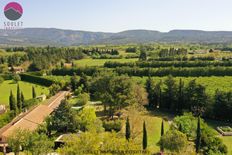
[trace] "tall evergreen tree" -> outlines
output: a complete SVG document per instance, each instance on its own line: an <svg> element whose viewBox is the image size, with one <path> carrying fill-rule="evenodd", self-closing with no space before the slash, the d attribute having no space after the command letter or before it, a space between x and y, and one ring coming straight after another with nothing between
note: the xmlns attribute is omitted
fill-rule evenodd
<svg viewBox="0 0 232 155"><path fill-rule="evenodd" d="M154 106L154 92L152 88L152 80L150 76L149 76L146 82L146 89L148 94L149 106L150 107Z"/></svg>
<svg viewBox="0 0 232 155"><path fill-rule="evenodd" d="M177 92L178 88L174 79L171 75L165 80L165 83L164 81L166 88L165 86L164 93L164 104L165 108L169 110L173 110L173 112L176 106L177 98L176 99L177 95Z"/></svg>
<svg viewBox="0 0 232 155"><path fill-rule="evenodd" d="M80 77L80 82L79 80L78 86L83 86L83 90L84 92L88 92L89 89L88 78L86 74L82 73Z"/></svg>
<svg viewBox="0 0 232 155"><path fill-rule="evenodd" d="M184 83L180 77L179 85L178 96L177 108L176 106L177 113L182 114L182 113L184 106Z"/></svg>
<svg viewBox="0 0 232 155"><path fill-rule="evenodd" d="M12 90L11 89L9 100L10 109L11 111L15 111L16 114L17 110L16 100L13 94Z"/></svg>
<svg viewBox="0 0 232 155"><path fill-rule="evenodd" d="M25 107L25 98L23 92L21 90L21 97L22 109L26 108Z"/></svg>
<svg viewBox="0 0 232 155"><path fill-rule="evenodd" d="M160 91L159 96L160 94L159 99L159 108L162 108L163 104L162 106L163 102L162 104L162 89L160 89ZM162 85L162 80L160 80L160 84Z"/></svg>
<svg viewBox="0 0 232 155"><path fill-rule="evenodd" d="M143 127L143 149L144 151L147 147L147 135L146 124L144 120Z"/></svg>
<svg viewBox="0 0 232 155"><path fill-rule="evenodd" d="M162 92L161 88L162 84L162 80L160 80L160 82L155 85L154 90L154 97L155 107L156 109L159 105L160 108L162 94L161 94Z"/></svg>
<svg viewBox="0 0 232 155"><path fill-rule="evenodd" d="M130 125L129 118L127 118L126 123L126 134L125 135L127 140L129 141L131 135L130 130Z"/></svg>
<svg viewBox="0 0 232 155"><path fill-rule="evenodd" d="M22 108L21 94L19 84L17 86L17 107L19 112L21 112Z"/></svg>
<svg viewBox="0 0 232 155"><path fill-rule="evenodd" d="M196 153L199 153L201 144L201 133L200 120L200 116L198 116L198 120L197 129L197 135L195 144L196 146Z"/></svg>
<svg viewBox="0 0 232 155"><path fill-rule="evenodd" d="M74 92L77 88L78 86L78 81L79 81L76 75L76 73L73 73L75 74L71 77L71 81L70 84L71 82L71 87Z"/></svg>
<svg viewBox="0 0 232 155"><path fill-rule="evenodd" d="M36 92L34 86L32 86L32 97L35 98L36 98Z"/></svg>
<svg viewBox="0 0 232 155"><path fill-rule="evenodd" d="M162 119L161 128L161 138L164 134L164 121ZM161 141L160 147L160 151L163 152L164 151L164 147Z"/></svg>
<svg viewBox="0 0 232 155"><path fill-rule="evenodd" d="M182 124L180 123L178 130L181 132L182 132Z"/></svg>

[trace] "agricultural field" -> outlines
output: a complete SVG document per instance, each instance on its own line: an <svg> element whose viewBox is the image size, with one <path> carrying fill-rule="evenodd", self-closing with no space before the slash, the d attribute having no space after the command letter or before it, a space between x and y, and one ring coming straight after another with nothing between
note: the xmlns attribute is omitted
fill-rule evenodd
<svg viewBox="0 0 232 155"><path fill-rule="evenodd" d="M0 84L0 93L1 91L0 98L0 104L7 105L8 105L9 101L9 97L11 89L13 91L14 95L16 95L17 89L17 84L15 83L11 80L7 80ZM25 82L21 81L19 81L19 85L21 90L23 93L25 97L25 99L29 99L32 98L32 86L34 86L37 95L45 94L49 94L49 91L47 87L45 87L38 85Z"/></svg>
<svg viewBox="0 0 232 155"><path fill-rule="evenodd" d="M124 63L125 62L135 62L139 60L135 58L136 59L86 59L78 60L74 61L75 65L77 65L77 67L93 66L103 66L105 62L109 61L118 62Z"/></svg>
<svg viewBox="0 0 232 155"><path fill-rule="evenodd" d="M214 94L217 89L221 90L222 91L232 91L232 85L231 80L232 82L232 78L231 76L219 77L214 76L210 77L175 77L175 79L178 83L180 78L184 81L185 85L186 84L190 81L195 79L197 83L201 84L206 87L206 89L207 93L212 94ZM144 84L145 84L148 77L133 77L135 80ZM167 77L151 77L158 81L159 82L160 80L164 81Z"/></svg>

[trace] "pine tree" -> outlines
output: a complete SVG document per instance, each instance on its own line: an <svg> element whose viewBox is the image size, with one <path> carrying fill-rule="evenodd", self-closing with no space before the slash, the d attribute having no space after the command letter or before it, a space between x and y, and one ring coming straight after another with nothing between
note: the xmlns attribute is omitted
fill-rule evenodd
<svg viewBox="0 0 232 155"><path fill-rule="evenodd" d="M144 151L147 147L147 135L146 124L144 120L143 127L143 149Z"/></svg>
<svg viewBox="0 0 232 155"><path fill-rule="evenodd" d="M126 134L125 135L127 140L129 141L131 135L130 131L130 127L129 118L127 118L126 123Z"/></svg>
<svg viewBox="0 0 232 155"><path fill-rule="evenodd" d="M19 84L17 86L17 107L19 112L21 112L22 108L21 96Z"/></svg>
<svg viewBox="0 0 232 155"><path fill-rule="evenodd" d="M36 98L36 94L34 86L32 86L32 97L35 98Z"/></svg>
<svg viewBox="0 0 232 155"><path fill-rule="evenodd" d="M10 109L11 111L15 111L16 114L17 111L17 107L15 98L11 89L9 100Z"/></svg>
<svg viewBox="0 0 232 155"><path fill-rule="evenodd" d="M201 133L200 120L200 115L198 118L197 131L197 135L195 144L196 146L196 153L199 153L200 149L200 144L201 146L200 142L201 144Z"/></svg>
<svg viewBox="0 0 232 155"><path fill-rule="evenodd" d="M26 108L25 107L25 98L23 92L21 90L21 97L22 109Z"/></svg>
<svg viewBox="0 0 232 155"><path fill-rule="evenodd" d="M161 128L161 138L164 134L164 121L162 119ZM164 150L164 147L162 143L160 145L160 149L163 153Z"/></svg>

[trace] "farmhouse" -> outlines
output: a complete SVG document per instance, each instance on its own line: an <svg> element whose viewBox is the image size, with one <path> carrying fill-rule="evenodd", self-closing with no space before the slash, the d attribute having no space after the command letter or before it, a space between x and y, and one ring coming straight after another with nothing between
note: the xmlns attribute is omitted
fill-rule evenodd
<svg viewBox="0 0 232 155"><path fill-rule="evenodd" d="M14 67L9 67L9 70L14 73L17 74L19 74L25 72L25 69L21 67L16 67L12 66Z"/></svg>

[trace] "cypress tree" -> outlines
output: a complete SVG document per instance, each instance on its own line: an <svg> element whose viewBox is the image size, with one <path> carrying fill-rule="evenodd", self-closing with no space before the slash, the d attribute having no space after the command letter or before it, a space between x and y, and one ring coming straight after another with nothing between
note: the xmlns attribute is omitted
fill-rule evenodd
<svg viewBox="0 0 232 155"><path fill-rule="evenodd" d="M180 122L179 129L178 129L181 133L182 131L182 124Z"/></svg>
<svg viewBox="0 0 232 155"><path fill-rule="evenodd" d="M146 81L146 89L148 93L149 107L152 107L154 104L154 92L152 88L152 80L150 75Z"/></svg>
<svg viewBox="0 0 232 155"><path fill-rule="evenodd" d="M179 84L178 96L178 100L176 109L178 114L181 114L184 106L184 91L183 93L184 89L183 91L184 87L184 81L183 83L182 79L180 79Z"/></svg>
<svg viewBox="0 0 232 155"><path fill-rule="evenodd" d="M164 134L164 121L162 119L161 128L161 136L165 135Z"/></svg>
<svg viewBox="0 0 232 155"><path fill-rule="evenodd" d="M144 151L147 147L147 133L145 121L144 120L143 127L143 149Z"/></svg>
<svg viewBox="0 0 232 155"><path fill-rule="evenodd" d="M164 123L162 119L161 128L161 138L164 134ZM164 150L164 147L162 142L161 141L160 148L161 152L165 151Z"/></svg>
<svg viewBox="0 0 232 155"><path fill-rule="evenodd" d="M159 108L162 108L163 104L162 106L162 89L160 89L159 96ZM162 85L162 80L160 80L160 84Z"/></svg>
<svg viewBox="0 0 232 155"><path fill-rule="evenodd" d="M17 86L17 107L19 111L20 113L22 109L22 107L21 96L19 84Z"/></svg>
<svg viewBox="0 0 232 155"><path fill-rule="evenodd" d="M34 86L32 86L32 97L35 98L36 98L36 94Z"/></svg>
<svg viewBox="0 0 232 155"><path fill-rule="evenodd" d="M9 100L10 109L11 111L15 111L16 114L17 112L17 107L15 98L11 89Z"/></svg>
<svg viewBox="0 0 232 155"><path fill-rule="evenodd" d="M23 92L21 92L21 97L22 109L26 108L25 107L25 98Z"/></svg>
<svg viewBox="0 0 232 155"><path fill-rule="evenodd" d="M127 118L126 123L126 134L125 135L127 140L129 141L131 135L130 131L130 127L129 118Z"/></svg>
<svg viewBox="0 0 232 155"><path fill-rule="evenodd" d="M201 133L200 120L200 116L198 116L198 120L197 129L197 135L195 144L196 146L196 153L199 153L200 149L200 144L201 146L200 142L201 144Z"/></svg>

